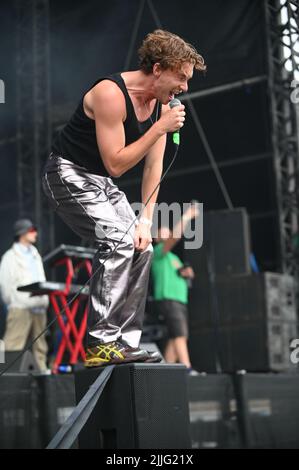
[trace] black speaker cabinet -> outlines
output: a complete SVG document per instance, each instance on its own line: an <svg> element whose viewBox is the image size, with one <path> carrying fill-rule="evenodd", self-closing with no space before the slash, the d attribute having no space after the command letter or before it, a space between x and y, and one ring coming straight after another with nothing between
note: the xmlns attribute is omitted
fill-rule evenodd
<svg viewBox="0 0 299 470"><path fill-rule="evenodd" d="M245 208L237 208L233 210L226 210L205 212L203 222L203 244L201 248L197 250L190 250L186 255L186 260L191 263L197 275L194 281L195 287L197 283L208 282L208 261L211 261L213 270L216 275L237 274L249 274L251 270L250 267L250 231L248 214Z"/></svg>
<svg viewBox="0 0 299 470"><path fill-rule="evenodd" d="M38 365L31 351L25 351L18 360L15 359L20 355L22 351L5 351L5 363L0 363L0 372L2 371L16 360L16 361L7 371L7 373L14 373L18 372L23 373L35 373L40 372Z"/></svg>
<svg viewBox="0 0 299 470"><path fill-rule="evenodd" d="M235 392L237 399L237 405L239 421L243 440L244 447L250 448L289 449L299 449L299 375L287 374L240 374L235 376Z"/></svg>
<svg viewBox="0 0 299 470"><path fill-rule="evenodd" d="M191 449L187 389L187 373L185 367L180 365L148 364L133 363L116 367L113 372L90 418L79 435L79 448L84 449L90 448L115 449ZM75 377L77 403L82 398L104 368L97 368L78 372Z"/></svg>
<svg viewBox="0 0 299 470"><path fill-rule="evenodd" d="M32 375L26 374L13 374L5 374L0 377L0 449L36 449L41 447L39 428L39 418L37 394L37 387L35 379Z"/></svg>
<svg viewBox="0 0 299 470"><path fill-rule="evenodd" d="M294 368L290 360L290 344L292 340L298 337L297 328L294 280L291 276L274 273L263 273L259 274L230 276L218 276L213 286L204 284L194 289L191 296L193 300L190 305L190 348L192 365L203 372L216 372L216 357L217 349L223 372L232 372L243 369L252 372L286 371ZM215 312L215 298L217 302L217 312Z"/></svg>
<svg viewBox="0 0 299 470"><path fill-rule="evenodd" d="M43 449L46 447L73 411L76 405L75 392L75 380L73 374L57 375L42 375L36 376L36 380L38 387L38 401L40 417L40 435Z"/></svg>
<svg viewBox="0 0 299 470"><path fill-rule="evenodd" d="M229 375L220 374L218 375L210 375L190 376L188 379L188 394L189 402L192 448L197 449L228 449L241 447L241 442L236 413L233 384Z"/></svg>

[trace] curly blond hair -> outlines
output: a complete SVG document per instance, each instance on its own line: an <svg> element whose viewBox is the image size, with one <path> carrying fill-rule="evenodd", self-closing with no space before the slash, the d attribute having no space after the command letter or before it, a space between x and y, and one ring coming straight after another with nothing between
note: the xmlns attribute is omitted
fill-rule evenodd
<svg viewBox="0 0 299 470"><path fill-rule="evenodd" d="M195 69L201 71L206 71L206 66L203 58L192 45L184 41L183 39L176 35L167 31L158 29L147 35L138 51L139 59L139 64L142 71L147 74L151 73L155 63L159 63L162 69L176 69L186 62L193 64Z"/></svg>

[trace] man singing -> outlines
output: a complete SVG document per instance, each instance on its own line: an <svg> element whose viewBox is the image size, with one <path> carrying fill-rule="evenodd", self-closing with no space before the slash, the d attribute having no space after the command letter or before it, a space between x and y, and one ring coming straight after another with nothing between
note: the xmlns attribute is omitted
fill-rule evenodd
<svg viewBox="0 0 299 470"><path fill-rule="evenodd" d="M137 224L133 223L135 216L124 193L120 191L111 178L118 178L144 159L144 169L142 181L142 203L146 203L161 178L167 133L176 131L184 125L185 113L183 104L170 109L168 103L178 94L186 91L194 70L205 71L204 60L192 46L176 35L162 30L157 30L147 36L139 50L140 69L116 74L100 78L83 96L75 113L56 139L43 176L43 187L56 212L80 237L96 243L98 250L93 261L93 272L90 284L86 366L95 366L133 362L155 362L161 359L159 355L145 351L139 348L152 251L151 226L154 206L158 191L154 193Z"/></svg>

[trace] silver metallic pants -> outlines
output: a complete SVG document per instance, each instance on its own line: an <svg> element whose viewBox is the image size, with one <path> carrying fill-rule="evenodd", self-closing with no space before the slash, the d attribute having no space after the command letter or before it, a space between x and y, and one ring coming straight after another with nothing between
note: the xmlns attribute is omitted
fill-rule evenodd
<svg viewBox="0 0 299 470"><path fill-rule="evenodd" d="M130 206L124 193L120 191L110 178L91 174L85 169L59 156L51 154L47 163L43 177L43 188L57 214L82 238L95 244L98 249L93 261L93 269L90 288L87 345L91 345L100 342L105 343L121 339L132 347L138 347L140 341L152 254L152 248L151 244L144 252L135 252L134 245L134 237L135 225L130 226L135 218L135 214Z"/></svg>

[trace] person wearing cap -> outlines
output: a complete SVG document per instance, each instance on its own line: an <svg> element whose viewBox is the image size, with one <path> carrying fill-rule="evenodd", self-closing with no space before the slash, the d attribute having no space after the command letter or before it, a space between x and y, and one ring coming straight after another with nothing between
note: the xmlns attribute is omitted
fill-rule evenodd
<svg viewBox="0 0 299 470"><path fill-rule="evenodd" d="M47 310L49 303L48 296L44 295L31 297L30 293L17 291L17 288L32 283L45 281L45 275L41 257L34 245L37 239L37 230L33 223L27 219L17 220L14 226L14 242L11 248L4 253L0 265L0 288L2 299L8 309L6 328L5 334L3 339L6 351L13 351L22 350L31 335L34 339L45 329L47 320ZM47 370L47 345L44 334L33 344L33 353L41 371Z"/></svg>

